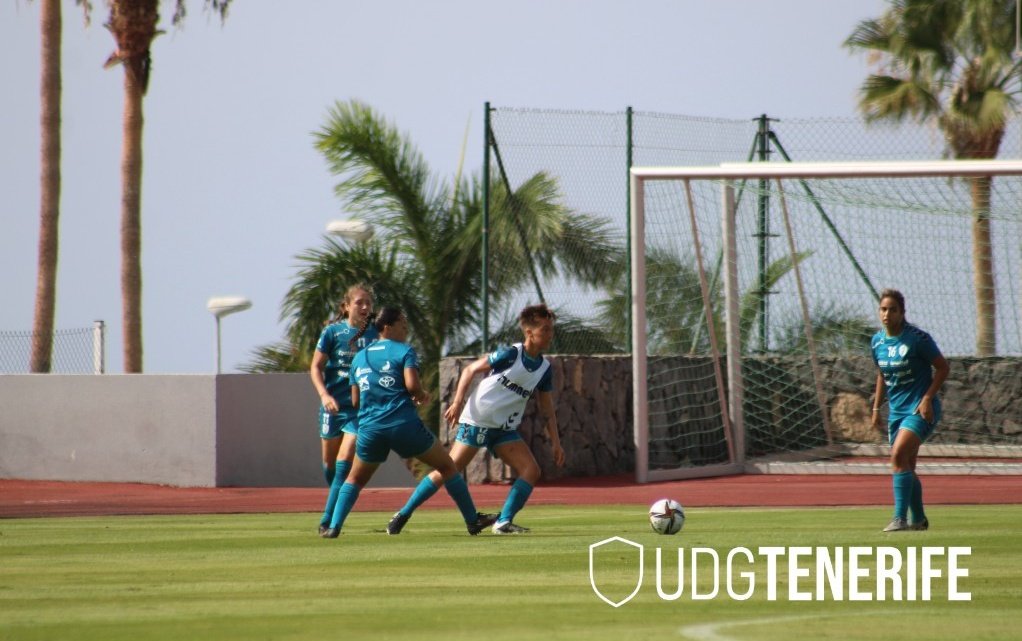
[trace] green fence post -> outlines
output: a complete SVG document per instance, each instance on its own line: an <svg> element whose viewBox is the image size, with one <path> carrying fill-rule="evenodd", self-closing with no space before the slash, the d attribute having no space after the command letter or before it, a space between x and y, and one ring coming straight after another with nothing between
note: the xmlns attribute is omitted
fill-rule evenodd
<svg viewBox="0 0 1022 641"><path fill-rule="evenodd" d="M627 310L627 323L626 327L631 328L632 318L631 259L632 255L631 244L631 188L630 171L633 165L633 108L629 105L626 109L626 223L625 227L626 235L626 241L625 246L626 254L625 258L627 267L626 290ZM626 349L628 353L632 353L632 333L628 331Z"/></svg>
<svg viewBox="0 0 1022 641"><path fill-rule="evenodd" d="M482 253L481 257L482 267L482 309L481 346L484 353L489 352L488 297L488 232L490 208L490 160L491 128L490 119L491 111L490 102L486 101L484 105L484 150L482 174L482 198L483 202L482 221Z"/></svg>

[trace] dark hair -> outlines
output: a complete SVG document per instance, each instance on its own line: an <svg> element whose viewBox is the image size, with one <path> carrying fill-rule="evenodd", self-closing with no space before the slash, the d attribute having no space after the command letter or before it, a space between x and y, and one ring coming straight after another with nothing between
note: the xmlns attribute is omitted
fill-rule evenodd
<svg viewBox="0 0 1022 641"><path fill-rule="evenodd" d="M886 298L891 298L897 301L903 313L905 310L905 299L903 295L899 290L888 288L881 291L879 300L881 301Z"/></svg>
<svg viewBox="0 0 1022 641"><path fill-rule="evenodd" d="M535 325L539 320L552 319L556 319L555 313L549 309L545 304L526 306L520 313L519 318L519 323L522 327Z"/></svg>
<svg viewBox="0 0 1022 641"><path fill-rule="evenodd" d="M349 341L348 347L350 352L352 350L357 342L365 333L369 325L373 322L376 313L369 313L366 317L356 333Z"/></svg>
<svg viewBox="0 0 1022 641"><path fill-rule="evenodd" d="M382 331L386 327L394 324L403 317L403 313L401 309L396 307L384 307L380 310L374 325L378 331Z"/></svg>

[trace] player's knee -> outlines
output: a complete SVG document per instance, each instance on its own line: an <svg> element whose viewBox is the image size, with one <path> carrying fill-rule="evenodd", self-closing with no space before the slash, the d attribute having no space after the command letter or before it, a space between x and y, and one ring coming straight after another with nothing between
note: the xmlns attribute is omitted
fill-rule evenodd
<svg viewBox="0 0 1022 641"><path fill-rule="evenodd" d="M445 482L449 480L459 473L457 467L450 459L439 464L434 470L440 474L442 480Z"/></svg>
<svg viewBox="0 0 1022 641"><path fill-rule="evenodd" d="M897 472L913 471L915 466L911 456L907 451L898 448L893 450L892 451L890 460L892 471Z"/></svg>
<svg viewBox="0 0 1022 641"><path fill-rule="evenodd" d="M528 463L519 473L519 477L531 485L535 485L541 477L542 473L541 468L536 463Z"/></svg>

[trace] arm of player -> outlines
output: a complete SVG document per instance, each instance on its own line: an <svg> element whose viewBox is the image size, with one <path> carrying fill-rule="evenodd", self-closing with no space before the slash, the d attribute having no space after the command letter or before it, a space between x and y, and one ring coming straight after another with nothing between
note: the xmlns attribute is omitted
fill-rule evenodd
<svg viewBox="0 0 1022 641"><path fill-rule="evenodd" d="M422 405L428 403L430 399L429 393L423 389L419 378L417 369L410 367L406 367L403 371L405 386L409 394L416 405Z"/></svg>
<svg viewBox="0 0 1022 641"><path fill-rule="evenodd" d="M537 392L537 401L539 409L545 420L547 434L551 441L551 445L555 464L559 467L563 467L565 460L565 454L559 438L557 419L551 392L541 392Z"/></svg>
<svg viewBox="0 0 1022 641"><path fill-rule="evenodd" d="M328 355L316 349L314 352L310 369L310 376L314 386L319 396L323 408L329 413L334 414L339 411L339 407L337 403L326 389L324 375L324 368L328 359Z"/></svg>
<svg viewBox="0 0 1022 641"><path fill-rule="evenodd" d="M473 378L479 373L488 374L492 368L491 367L488 356L483 356L472 363L462 370L458 383L455 394L448 407L444 413L444 417L448 424L453 425L457 424L465 404L470 386Z"/></svg>
<svg viewBox="0 0 1022 641"><path fill-rule="evenodd" d="M352 404L353 408L358 409L360 405L360 387L356 384L351 386L351 396Z"/></svg>
<svg viewBox="0 0 1022 641"><path fill-rule="evenodd" d="M872 411L871 416L871 424L873 428L882 433L885 432L882 425L880 408L884 397L885 390L885 386L882 373L878 371L877 373Z"/></svg>
<svg viewBox="0 0 1022 641"><path fill-rule="evenodd" d="M931 384L923 396L915 410L921 417L929 423L932 423L934 419L934 411L932 405L932 400L939 391L944 382L948 377L950 370L949 362L940 354L933 360L932 365L935 371Z"/></svg>

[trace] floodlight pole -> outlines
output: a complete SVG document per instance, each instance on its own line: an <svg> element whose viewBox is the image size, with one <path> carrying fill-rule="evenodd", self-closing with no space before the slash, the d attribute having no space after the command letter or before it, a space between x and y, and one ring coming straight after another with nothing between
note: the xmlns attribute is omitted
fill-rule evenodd
<svg viewBox="0 0 1022 641"><path fill-rule="evenodd" d="M221 317L216 314L215 319L215 371L218 376L221 372Z"/></svg>
<svg viewBox="0 0 1022 641"><path fill-rule="evenodd" d="M245 297L235 296L228 297L214 297L209 299L207 303L207 309L214 315L216 331L215 332L215 373L219 375L221 372L221 331L220 322L222 317L231 314L249 309L252 305L251 301Z"/></svg>

